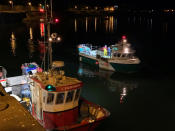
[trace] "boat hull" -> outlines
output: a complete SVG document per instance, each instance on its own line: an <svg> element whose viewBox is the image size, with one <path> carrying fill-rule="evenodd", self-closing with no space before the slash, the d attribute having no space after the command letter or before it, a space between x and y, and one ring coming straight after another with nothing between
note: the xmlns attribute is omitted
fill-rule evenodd
<svg viewBox="0 0 175 131"><path fill-rule="evenodd" d="M32 105L32 114L45 129L50 130L54 130L63 131L67 130L72 131L94 131L96 127L100 124L100 122L110 116L110 112L109 112L104 108L98 105L88 101L86 100L87 99L81 98L79 102L79 103L81 106L76 107L76 108L60 112L47 112L43 111L43 119L38 119L37 114L34 110L36 109L35 104ZM98 117L98 112L103 112L104 115ZM96 115L96 118L95 118L91 116ZM93 106L93 110L92 108Z"/></svg>
<svg viewBox="0 0 175 131"><path fill-rule="evenodd" d="M139 69L139 64L126 64L114 63L110 62L110 65L114 68L116 72L127 73L134 73L138 71Z"/></svg>
<svg viewBox="0 0 175 131"><path fill-rule="evenodd" d="M139 69L139 65L141 64L126 64L125 62L125 64L113 62L105 61L104 60L91 57L83 55L80 55L79 57L81 62L97 67L99 67L101 69L112 71L116 72L127 73L134 73L138 71Z"/></svg>
<svg viewBox="0 0 175 131"><path fill-rule="evenodd" d="M97 126L98 128L98 126L100 123L100 121L97 121L92 123L86 124L88 123L82 124L80 124L76 126L69 129L64 129L66 128L62 129L64 128L61 129L61 128L57 130L62 131L66 131L64 130L73 131L94 131Z"/></svg>
<svg viewBox="0 0 175 131"><path fill-rule="evenodd" d="M99 62L95 57L91 57L83 55L80 54L79 56L79 60L82 62L86 63L90 65L92 65L96 67L99 67Z"/></svg>

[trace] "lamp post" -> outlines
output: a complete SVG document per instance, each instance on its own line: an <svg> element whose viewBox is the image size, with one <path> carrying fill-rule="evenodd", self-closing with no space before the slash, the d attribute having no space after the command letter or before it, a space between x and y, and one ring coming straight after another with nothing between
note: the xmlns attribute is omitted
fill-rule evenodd
<svg viewBox="0 0 175 131"><path fill-rule="evenodd" d="M48 50L48 59L49 57L48 64L49 62L48 66L49 64L48 69L52 66L52 42L60 42L61 41L61 37L58 37L56 33L53 33L51 36L50 28L50 24L53 23L53 19L52 8L52 0L50 0L50 17L48 17L47 12L47 2L46 1L48 0L45 0L45 14L46 12L45 22L47 26L47 36Z"/></svg>
<svg viewBox="0 0 175 131"><path fill-rule="evenodd" d="M9 3L11 6L13 10L13 1L10 0Z"/></svg>
<svg viewBox="0 0 175 131"><path fill-rule="evenodd" d="M52 0L50 0L50 4L51 10L51 20L53 16L52 13Z"/></svg>
<svg viewBox="0 0 175 131"><path fill-rule="evenodd" d="M28 2L29 9L31 12L31 8L32 4L31 2Z"/></svg>
<svg viewBox="0 0 175 131"><path fill-rule="evenodd" d="M28 2L28 5L31 6L32 5L31 2Z"/></svg>

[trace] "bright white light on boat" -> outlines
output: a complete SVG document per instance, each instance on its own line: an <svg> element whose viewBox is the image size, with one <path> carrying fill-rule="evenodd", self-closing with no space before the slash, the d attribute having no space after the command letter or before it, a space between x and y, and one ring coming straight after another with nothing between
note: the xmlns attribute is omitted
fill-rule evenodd
<svg viewBox="0 0 175 131"><path fill-rule="evenodd" d="M124 48L124 53L129 53L129 48Z"/></svg>
<svg viewBox="0 0 175 131"><path fill-rule="evenodd" d="M128 41L125 39L123 39L123 42L126 43Z"/></svg>
<svg viewBox="0 0 175 131"><path fill-rule="evenodd" d="M125 88L122 89L122 94L120 95L125 96L127 95L127 89Z"/></svg>
<svg viewBox="0 0 175 131"><path fill-rule="evenodd" d="M52 40L51 36L49 39L50 43Z"/></svg>
<svg viewBox="0 0 175 131"><path fill-rule="evenodd" d="M61 41L61 37L57 37L57 40L60 41Z"/></svg>

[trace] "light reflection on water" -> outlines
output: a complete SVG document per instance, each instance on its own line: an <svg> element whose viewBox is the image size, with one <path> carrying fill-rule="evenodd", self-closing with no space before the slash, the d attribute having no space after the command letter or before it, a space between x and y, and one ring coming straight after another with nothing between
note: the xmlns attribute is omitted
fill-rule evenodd
<svg viewBox="0 0 175 131"><path fill-rule="evenodd" d="M104 83L103 84L104 87L108 88L110 92L115 92L121 95L120 96L119 100L121 104L122 103L126 100L125 99L129 93L132 93L132 89L133 90L138 87L138 82L136 80L129 78L131 79L125 79L128 77L122 78L124 79L113 77L112 76L117 72L113 72L99 69L98 68L94 69L94 68L82 63L80 63L79 66L78 71L77 73L80 78L82 77L88 79L86 78L90 78L92 79L96 77L101 78L102 78Z"/></svg>
<svg viewBox="0 0 175 131"><path fill-rule="evenodd" d="M11 46L12 52L15 57L16 53L16 39L14 33L12 32L10 40L11 42Z"/></svg>
<svg viewBox="0 0 175 131"><path fill-rule="evenodd" d="M96 16L94 20L95 28L95 33L97 29L97 18Z"/></svg>
<svg viewBox="0 0 175 131"><path fill-rule="evenodd" d="M103 18L95 16L93 17L87 16L89 17L81 18L82 19L78 18L74 18L74 32L77 32L78 30L82 30L82 28L85 28L85 32L87 32L91 31L92 27L93 28L95 29L92 31L97 32L99 28L100 31L101 29L101 27L105 27L105 31L108 32L114 32L114 29L116 32L117 26L117 17L113 16L107 16ZM85 25L85 27L81 27L81 23L83 25ZM84 19L86 20L81 20Z"/></svg>
<svg viewBox="0 0 175 131"><path fill-rule="evenodd" d="M86 24L86 33L88 30L88 17L86 17L85 26Z"/></svg>
<svg viewBox="0 0 175 131"><path fill-rule="evenodd" d="M105 22L106 33L107 32L113 32L114 30L114 16L107 16ZM116 24L115 26L117 26Z"/></svg>
<svg viewBox="0 0 175 131"><path fill-rule="evenodd" d="M32 41L33 37L33 30L31 26L29 29L30 38Z"/></svg>
<svg viewBox="0 0 175 131"><path fill-rule="evenodd" d="M35 52L35 48L34 43L32 39L29 39L28 42L29 56L29 57L33 57L34 54L33 53Z"/></svg>
<svg viewBox="0 0 175 131"><path fill-rule="evenodd" d="M75 32L77 32L77 19L75 18L74 22Z"/></svg>
<svg viewBox="0 0 175 131"><path fill-rule="evenodd" d="M153 25L153 18L152 17L138 16L131 16L133 17L128 17L128 23L133 24L138 24L143 25L151 29L152 29Z"/></svg>

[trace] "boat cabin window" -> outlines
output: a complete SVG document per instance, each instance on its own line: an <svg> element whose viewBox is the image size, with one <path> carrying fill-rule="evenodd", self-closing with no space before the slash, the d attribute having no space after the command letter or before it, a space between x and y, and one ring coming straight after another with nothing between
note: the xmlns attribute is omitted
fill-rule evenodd
<svg viewBox="0 0 175 131"><path fill-rule="evenodd" d="M122 55L119 53L115 53L114 52L113 57L120 57Z"/></svg>
<svg viewBox="0 0 175 131"><path fill-rule="evenodd" d="M54 94L52 93L48 93L47 102L47 104L52 104L54 99Z"/></svg>
<svg viewBox="0 0 175 131"><path fill-rule="evenodd" d="M131 59L135 59L137 57L133 54L131 54L130 57Z"/></svg>
<svg viewBox="0 0 175 131"><path fill-rule="evenodd" d="M67 95L66 102L71 102L73 98L74 94L74 90L67 93Z"/></svg>
<svg viewBox="0 0 175 131"><path fill-rule="evenodd" d="M75 96L75 100L77 100L79 98L80 94L80 89L77 89Z"/></svg>
<svg viewBox="0 0 175 131"><path fill-rule="evenodd" d="M133 58L133 55L132 54L128 54L128 58Z"/></svg>
<svg viewBox="0 0 175 131"><path fill-rule="evenodd" d="M117 52L116 57L120 57L121 55L122 54L118 53Z"/></svg>
<svg viewBox="0 0 175 131"><path fill-rule="evenodd" d="M122 54L121 57L126 57L126 54Z"/></svg>
<svg viewBox="0 0 175 131"><path fill-rule="evenodd" d="M64 102L64 93L58 93L56 99L56 104L60 104Z"/></svg>

